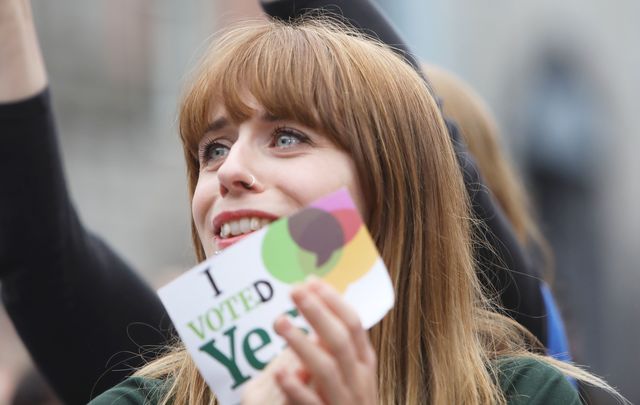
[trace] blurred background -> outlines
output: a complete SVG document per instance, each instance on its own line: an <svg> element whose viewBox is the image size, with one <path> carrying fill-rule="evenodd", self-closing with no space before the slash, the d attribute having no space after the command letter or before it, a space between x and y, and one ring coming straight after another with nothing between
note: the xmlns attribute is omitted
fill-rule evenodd
<svg viewBox="0 0 640 405"><path fill-rule="evenodd" d="M640 149L640 116L636 108L640 91L639 2L634 0L492 0L377 0L419 58L454 71L483 96L499 120L504 140L534 199L544 232L554 248L556 259L554 288L567 324L576 361L605 378L634 403L640 403L640 346L640 211L637 206L640 199L639 162L636 151ZM32 0L34 12L50 80L70 191L86 226L98 232L155 286L195 264L190 244L189 213L184 167L176 126L177 101L184 78L197 59L210 34L232 21L261 14L255 0L196 0L183 3L169 0L92 0L87 2ZM0 307L0 404L8 403L17 382L30 364L5 314ZM605 405L610 401L594 393L592 402Z"/></svg>

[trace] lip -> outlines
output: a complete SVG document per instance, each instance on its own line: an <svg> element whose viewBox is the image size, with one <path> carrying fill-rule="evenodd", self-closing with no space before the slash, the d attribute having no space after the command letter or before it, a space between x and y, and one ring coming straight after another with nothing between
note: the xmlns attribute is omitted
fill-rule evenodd
<svg viewBox="0 0 640 405"><path fill-rule="evenodd" d="M223 239L218 236L219 235L214 236L214 239L217 246L218 250L222 250L236 243L242 239L254 233L256 231L253 231L248 233L235 236L228 238Z"/></svg>
<svg viewBox="0 0 640 405"><path fill-rule="evenodd" d="M219 235L221 226L226 222L249 217L255 217L265 219L272 221L276 220L280 217L267 212L257 210L243 209L244 210L228 211L224 211L214 217L213 222L213 229L214 239L218 248L223 249L237 242L243 238L254 233L252 232L223 239Z"/></svg>

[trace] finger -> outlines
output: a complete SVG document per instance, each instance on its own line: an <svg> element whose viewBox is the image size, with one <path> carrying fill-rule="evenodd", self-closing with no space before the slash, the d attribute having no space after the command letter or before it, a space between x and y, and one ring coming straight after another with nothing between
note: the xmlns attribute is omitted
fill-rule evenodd
<svg viewBox="0 0 640 405"><path fill-rule="evenodd" d="M324 399L327 399L330 403L337 404L341 403L340 399L343 395L345 384L342 378L342 374L338 364L332 355L326 351L319 348L317 344L313 342L311 338L295 327L287 318L283 316L277 319L274 325L274 329L279 335L283 337L289 346L298 356L303 363L306 369L317 383Z"/></svg>
<svg viewBox="0 0 640 405"><path fill-rule="evenodd" d="M322 405L322 400L313 389L306 385L294 375L287 372L284 368L276 373L276 380L280 388L284 394L289 404L296 405Z"/></svg>
<svg viewBox="0 0 640 405"><path fill-rule="evenodd" d="M301 313L313 328L322 343L334 356L340 367L341 373L346 383L350 385L353 381L358 360L354 343L346 326L326 305L321 299L306 286L303 286L295 289L292 293L292 298Z"/></svg>
<svg viewBox="0 0 640 405"><path fill-rule="evenodd" d="M241 404L243 405L266 404L287 404L287 397L280 386L277 382L274 373L264 372L250 380L244 388L242 393Z"/></svg>
<svg viewBox="0 0 640 405"><path fill-rule="evenodd" d="M366 364L370 365L376 363L376 356L367 332L362 326L359 316L355 311L334 288L321 280L315 279L308 282L309 288L316 293L319 298L324 302L332 313L344 324L354 343L358 359Z"/></svg>

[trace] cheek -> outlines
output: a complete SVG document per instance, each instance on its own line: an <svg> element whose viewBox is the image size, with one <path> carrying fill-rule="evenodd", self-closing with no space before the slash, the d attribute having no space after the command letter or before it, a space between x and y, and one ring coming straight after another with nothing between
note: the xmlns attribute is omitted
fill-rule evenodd
<svg viewBox="0 0 640 405"><path fill-rule="evenodd" d="M207 215L215 199L215 194L211 192L213 185L211 185L201 176L199 179L195 189L191 204L192 212L192 217L201 239L204 231L206 229L205 224L207 220Z"/></svg>
<svg viewBox="0 0 640 405"><path fill-rule="evenodd" d="M339 156L339 164L335 165L341 169L337 172L342 175L342 184L347 187L356 206L364 219L368 218L368 208L365 202L360 180L357 174L355 163L349 154L342 152Z"/></svg>
<svg viewBox="0 0 640 405"><path fill-rule="evenodd" d="M341 188L346 187L350 193L363 218L367 218L367 208L364 200L361 186L357 176L354 162L349 155L340 151L332 151L332 153L326 155L321 159L309 163L306 167L302 167L297 170L290 170L288 177L289 181L287 186L291 192L297 195L297 199L303 207L320 198Z"/></svg>
<svg viewBox="0 0 640 405"><path fill-rule="evenodd" d="M364 221L368 218L368 212L369 212L367 204L365 202L364 196L359 178L357 175L355 165L351 159L349 159L349 170L347 179L345 181L347 187Z"/></svg>

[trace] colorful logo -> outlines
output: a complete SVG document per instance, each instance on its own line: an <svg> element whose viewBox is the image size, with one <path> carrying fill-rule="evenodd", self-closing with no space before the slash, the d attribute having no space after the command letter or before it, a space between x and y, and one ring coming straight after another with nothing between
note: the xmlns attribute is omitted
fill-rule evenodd
<svg viewBox="0 0 640 405"><path fill-rule="evenodd" d="M332 285L340 292L344 292L349 284L359 279L370 270L378 256L376 248L347 192L343 190L325 199L319 201L288 218L277 221L268 228L262 244L262 258L266 268L273 277L285 283L290 284L305 280L312 273Z"/></svg>

